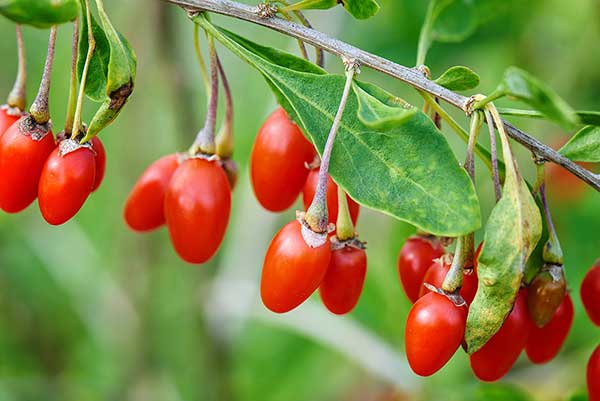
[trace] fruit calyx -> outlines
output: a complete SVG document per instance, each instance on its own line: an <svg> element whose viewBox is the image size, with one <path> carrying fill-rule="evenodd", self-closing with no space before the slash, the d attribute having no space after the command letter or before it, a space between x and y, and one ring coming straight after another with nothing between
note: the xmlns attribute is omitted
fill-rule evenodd
<svg viewBox="0 0 600 401"><path fill-rule="evenodd" d="M327 242L328 234L335 230L335 226L332 224L326 224L326 230L322 232L318 232L312 229L310 224L306 219L308 216L307 212L300 211L296 211L296 220L300 223L301 227L301 233L304 240L307 245L312 248L317 248L321 246Z"/></svg>
<svg viewBox="0 0 600 401"><path fill-rule="evenodd" d="M74 139L68 138L60 141L58 147L59 145L59 155L62 157L66 156L66 155L82 148L86 148L90 150L95 155L96 153L93 148L90 142L87 142L82 144L78 141Z"/></svg>
<svg viewBox="0 0 600 401"><path fill-rule="evenodd" d="M52 124L50 120L44 123L38 123L32 115L28 115L19 121L19 127L18 125L19 132L23 135L30 136L32 140L37 141L41 141L51 130Z"/></svg>
<svg viewBox="0 0 600 401"><path fill-rule="evenodd" d="M424 286L431 291L437 293L446 297L458 307L467 306L467 304L463 297L460 294L461 287L451 293L445 291L441 288L438 288L428 283L423 283Z"/></svg>
<svg viewBox="0 0 600 401"><path fill-rule="evenodd" d="M352 238L344 240L340 240L336 235L330 238L331 246L332 251L333 251L349 247L362 250L366 250L366 245L367 243L358 239L358 236L355 236Z"/></svg>

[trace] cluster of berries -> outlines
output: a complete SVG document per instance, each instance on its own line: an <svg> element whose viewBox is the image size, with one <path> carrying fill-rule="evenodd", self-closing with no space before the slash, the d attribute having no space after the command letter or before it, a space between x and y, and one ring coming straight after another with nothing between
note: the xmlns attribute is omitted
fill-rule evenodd
<svg viewBox="0 0 600 401"><path fill-rule="evenodd" d="M77 140L66 137L62 132L55 140L49 122L38 124L32 115L16 111L7 106L1 106L0 113L0 208L7 213L17 213L25 209L37 198L41 214L46 221L53 225L60 225L72 218L81 208L90 194L99 187L104 177L106 160L105 150L98 136L84 144L80 144Z"/></svg>
<svg viewBox="0 0 600 401"><path fill-rule="evenodd" d="M414 304L408 316L405 331L405 344L408 361L415 373L424 376L432 375L443 367L463 343L468 309L476 294L478 285L477 272L477 262L483 243L476 250L471 268L464 270L463 284L460 290L461 303L443 293L440 288L450 268L452 255L446 255L439 239L429 236L417 235L408 239L403 246L398 257L398 271L403 288L408 298ZM531 362L538 364L547 363L557 355L566 339L572 325L574 316L574 306L569 293L563 290L559 303L554 301L556 281L545 281L535 278L529 286L520 289L513 308L500 329L483 347L470 356L470 365L476 377L484 381L496 381L508 373L524 349ZM581 298L590 318L596 325L600 325L600 260L588 273L581 286ZM600 346L591 357L588 368L588 383L591 399L597 401L600 396ZM553 303L558 303L557 307L551 307Z"/></svg>

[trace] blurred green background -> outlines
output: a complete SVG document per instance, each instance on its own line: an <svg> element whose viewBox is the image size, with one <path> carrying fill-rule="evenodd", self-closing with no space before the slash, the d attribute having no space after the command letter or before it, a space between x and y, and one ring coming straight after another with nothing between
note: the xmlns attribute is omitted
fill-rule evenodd
<svg viewBox="0 0 600 401"><path fill-rule="evenodd" d="M146 166L164 154L187 149L204 120L204 93L193 51L193 27L182 10L157 0L105 0L115 25L129 38L139 57L136 91L116 123L101 134L109 155L105 184L88 201L76 218L59 228L44 223L35 204L19 215L0 215L0 401L59 400L203 401L438 400L564 400L585 390L585 364L600 335L584 315L577 292L582 276L600 254L600 195L589 189L567 199L562 195L575 193L577 184L551 186L553 211L565 253L566 271L576 307L575 323L561 355L545 366L533 366L523 357L501 384L480 384L471 374L466 356L461 350L441 372L427 379L413 375L403 357L403 326L410 306L397 279L396 258L404 239L415 231L412 227L363 208L357 229L368 244L369 267L364 292L356 309L348 316L336 317L324 310L317 296L286 316L267 313L259 298L258 284L264 251L274 232L294 215L293 209L279 216L262 211L253 196L248 177L248 156L255 133L276 104L260 75L222 48L220 52L235 95L235 158L240 167L240 179L234 195L230 227L218 256L205 266L189 266L176 257L164 229L143 236L130 232L123 223L122 206L130 188ZM427 60L435 77L451 65L468 65L482 76L481 94L492 91L507 66L518 65L549 83L576 108L600 110L600 3L594 0L505 1L501 12L494 12L467 41L459 44L434 44ZM318 29L407 66L414 65L418 35L427 5L426 1L380 0L382 11L371 20L356 22L340 9L307 13ZM69 67L71 26L60 27L50 105L56 132L64 123ZM0 19L0 95L9 93L17 66L13 24ZM29 100L34 98L45 55L47 31L24 28L29 66ZM218 16L213 20L258 42L297 52L295 41L265 29ZM364 68L361 78L378 84L420 106L421 99L407 86ZM548 123L515 119L517 124L549 144L564 140L564 134ZM484 213L488 214L493 202L489 174L478 164L478 185ZM531 179L533 171L527 151L518 150L523 170ZM459 158L464 158L464 146L450 131L447 135ZM341 62L328 55L327 68L341 72Z"/></svg>

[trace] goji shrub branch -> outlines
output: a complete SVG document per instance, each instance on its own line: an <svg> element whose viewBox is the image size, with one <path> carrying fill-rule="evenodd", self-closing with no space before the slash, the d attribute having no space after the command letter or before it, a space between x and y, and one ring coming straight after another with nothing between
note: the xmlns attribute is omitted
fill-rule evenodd
<svg viewBox="0 0 600 401"><path fill-rule="evenodd" d="M169 3L178 5L189 11L207 11L235 18L263 26L300 40L313 46L318 47L337 56L356 60L360 65L374 69L406 83L421 91L426 92L468 113L472 103L472 99L449 90L427 79L415 68L406 67L358 48L303 25L278 17L262 18L256 11L255 7L228 0L163 0ZM580 166L511 124L503 120L506 131L509 136L541 158L548 161L558 164L598 191L600 191L600 176Z"/></svg>

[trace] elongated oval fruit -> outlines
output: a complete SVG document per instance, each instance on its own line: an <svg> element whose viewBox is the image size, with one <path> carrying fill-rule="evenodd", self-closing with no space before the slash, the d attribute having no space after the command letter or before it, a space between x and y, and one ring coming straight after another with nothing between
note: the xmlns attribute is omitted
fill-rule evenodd
<svg viewBox="0 0 600 401"><path fill-rule="evenodd" d="M367 263L367 259L365 250L356 248L349 246L332 251L331 258L324 278L319 288L319 292L323 303L329 311L335 314L345 314L351 311L357 304L363 288L366 273Z"/></svg>
<svg viewBox="0 0 600 401"><path fill-rule="evenodd" d="M165 194L169 183L175 171L179 167L178 157L175 153L161 158L149 166L138 180L129 195L126 202L124 210L124 217L127 224L132 230L142 232L153 230L161 226L165 223L164 205Z"/></svg>
<svg viewBox="0 0 600 401"><path fill-rule="evenodd" d="M335 224L337 220L338 210L338 186L328 174L327 183L327 199L328 217L329 223ZM306 211L309 207L315 195L318 182L318 177L319 169L314 169L310 171L303 189L303 204ZM348 207L353 224L356 225L360 209L360 206L348 196L347 197Z"/></svg>
<svg viewBox="0 0 600 401"><path fill-rule="evenodd" d="M10 126L14 123L19 120L20 116L16 115L9 114L9 110L8 106L4 105L0 107L0 136L10 128Z"/></svg>
<svg viewBox="0 0 600 401"><path fill-rule="evenodd" d="M557 355L565 341L572 325L574 316L574 307L570 295L567 293L551 320L544 327L540 328L534 325L526 345L526 352L530 361L537 364L547 363Z"/></svg>
<svg viewBox="0 0 600 401"><path fill-rule="evenodd" d="M297 125L291 120L282 108L277 108L267 119L257 134L251 154L250 163L250 170L251 180L255 195L261 205L269 211L278 212L288 209L293 204L300 194L309 172L305 165L313 160L316 154L313 145L306 139Z"/></svg>
<svg viewBox="0 0 600 401"><path fill-rule="evenodd" d="M440 262L435 262L430 266L425 275L423 280L423 284L427 283L437 288L441 288L445 278L451 266L451 263L447 261L438 261ZM476 271L476 267L472 269L465 269L463 277L463 283L460 292L460 294L467 304L470 305L474 298L478 288L478 280ZM422 285L418 296L421 297L430 292L430 290L424 285Z"/></svg>
<svg viewBox="0 0 600 401"><path fill-rule="evenodd" d="M167 189L164 202L164 211L167 225L172 243L176 251L183 260L189 263L203 263L212 258L218 249L224 237L229 219L231 204L231 194L229 182L223 169L215 162L200 158L192 158L183 162L177 169L173 175Z"/></svg>
<svg viewBox="0 0 600 401"><path fill-rule="evenodd" d="M516 299L515 305L500 329L481 349L470 356L470 361L471 367L474 373L480 380L489 382L498 380L508 373L518 358L525 346L534 323L529 318L527 308L527 290L521 289Z"/></svg>
<svg viewBox="0 0 600 401"><path fill-rule="evenodd" d="M60 225L71 219L81 208L90 194L94 184L96 163L93 151L88 146L81 146L75 141L68 139L61 142L50 155L45 164L39 181L38 194L39 207L43 217L49 224Z"/></svg>
<svg viewBox="0 0 600 401"><path fill-rule="evenodd" d="M581 285L580 292L583 305L590 319L595 325L600 326L600 260L598 260L587 273Z"/></svg>
<svg viewBox="0 0 600 401"><path fill-rule="evenodd" d="M410 366L415 373L421 376L429 376L440 370L453 356L463 340L468 310L465 305L458 306L446 296L438 293L430 292L416 302L412 307L408 316L405 331L405 345L407 358Z"/></svg>
<svg viewBox="0 0 600 401"><path fill-rule="evenodd" d="M430 239L419 235L415 235L407 239L400 251L397 263L398 272L403 289L410 301L414 303L419 299L419 295L426 272L432 264L434 259L440 258L443 254L444 250L439 241Z"/></svg>
<svg viewBox="0 0 600 401"><path fill-rule="evenodd" d="M261 297L265 306L272 311L278 313L285 313L295 308L304 302L321 284L328 268L331 256L331 247L328 241L317 248L313 248L306 244L301 232L301 224L295 220L285 225L275 236L269 246L264 261L261 279Z"/></svg>
<svg viewBox="0 0 600 401"><path fill-rule="evenodd" d="M96 173L95 180L92 192L95 192L99 187L103 181L105 175L106 165L106 152L103 144L101 140L96 136L90 140L92 147L95 154L95 160L96 164L95 169Z"/></svg>
<svg viewBox="0 0 600 401"><path fill-rule="evenodd" d="M55 141L51 130L42 132L33 122L32 117L26 116L14 123L0 138L0 208L9 213L16 213L25 209L36 199L38 192L38 186L41 174L48 157L55 148Z"/></svg>
<svg viewBox="0 0 600 401"><path fill-rule="evenodd" d="M600 401L600 346L598 346L592 354L588 363L587 370L587 381L589 397L589 401Z"/></svg>

